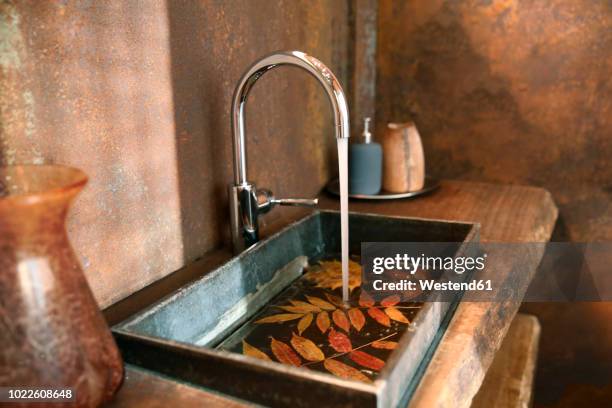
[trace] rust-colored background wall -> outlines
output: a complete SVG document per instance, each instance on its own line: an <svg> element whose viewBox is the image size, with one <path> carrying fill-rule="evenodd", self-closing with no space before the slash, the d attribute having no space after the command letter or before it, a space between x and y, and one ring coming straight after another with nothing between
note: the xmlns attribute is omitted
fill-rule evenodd
<svg viewBox="0 0 612 408"><path fill-rule="evenodd" d="M609 161L612 151L612 12L610 2L581 0L525 1L507 0L471 1L416 0L407 2L385 1L380 3L379 15L377 124L379 132L387 121L415 120L424 140L428 172L439 177L537 185L550 189L560 208L560 221L557 237L579 241L612 240L612 166ZM603 406L612 399L612 308L610 304L574 304L527 305L525 309L540 316L543 327L535 405L557 404Z"/></svg>
<svg viewBox="0 0 612 408"><path fill-rule="evenodd" d="M69 223L70 234L100 305L105 307L222 244L228 232L226 185L233 179L229 114L231 93L240 75L255 58L278 49L300 49L326 62L344 83L346 76L348 18L347 3L332 1L153 1L74 2L4 1L0 1L0 164L56 162L83 168L90 176L89 185L76 204ZM316 81L297 69L282 68L264 77L252 92L248 109L248 147L252 180L282 196L314 196L334 170L332 118L328 102ZM272 214L272 221L288 214L284 208Z"/></svg>

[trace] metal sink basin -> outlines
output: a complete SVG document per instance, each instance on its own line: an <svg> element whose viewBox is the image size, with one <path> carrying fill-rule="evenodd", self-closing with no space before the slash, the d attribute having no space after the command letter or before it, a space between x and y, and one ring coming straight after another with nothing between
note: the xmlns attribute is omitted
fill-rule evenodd
<svg viewBox="0 0 612 408"><path fill-rule="evenodd" d="M306 264L337 255L340 251L340 217L337 211L317 211L258 244L192 283L180 289L113 328L116 339L126 362L159 372L171 377L259 403L272 406L355 406L390 407L408 399L430 354L445 329L445 325L459 300L440 302L424 302L399 336L395 349L384 354L385 364L379 372L370 375L367 382L334 376L330 373L315 370L313 365L299 367L283 364L273 357L262 360L235 351L236 338L272 307L287 296L292 287L304 279L303 273ZM466 243L478 240L478 225L465 223L350 213L350 254L359 255L361 242L445 242ZM458 245L452 256L463 256L468 246ZM316 343L325 350L324 340ZM309 330L316 332L314 324Z"/></svg>

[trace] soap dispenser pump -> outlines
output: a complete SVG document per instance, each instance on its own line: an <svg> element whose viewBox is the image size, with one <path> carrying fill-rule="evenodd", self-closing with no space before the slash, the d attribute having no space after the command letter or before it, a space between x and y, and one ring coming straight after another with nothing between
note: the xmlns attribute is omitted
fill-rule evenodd
<svg viewBox="0 0 612 408"><path fill-rule="evenodd" d="M372 135L369 128L371 120L368 116L364 121L363 139L363 143L354 143L350 144L349 153L349 194L374 195L379 193L381 189L382 179L382 150L381 145L372 141Z"/></svg>

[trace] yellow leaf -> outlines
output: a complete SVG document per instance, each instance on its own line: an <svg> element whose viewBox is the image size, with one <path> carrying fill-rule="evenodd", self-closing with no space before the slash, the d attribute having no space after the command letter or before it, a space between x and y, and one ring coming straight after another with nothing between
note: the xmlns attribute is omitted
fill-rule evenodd
<svg viewBox="0 0 612 408"><path fill-rule="evenodd" d="M324 333L329 329L330 325L330 321L328 313L325 311L321 311L317 316L316 322L317 326L321 332L322 333Z"/></svg>
<svg viewBox="0 0 612 408"><path fill-rule="evenodd" d="M380 340L378 341L374 341L371 345L373 348L378 349L392 350L398 347L398 343L393 341L388 341Z"/></svg>
<svg viewBox="0 0 612 408"><path fill-rule="evenodd" d="M328 311L332 311L336 309L336 307L332 304L320 298L312 296L306 296L306 297L311 304L316 306L320 308L321 309Z"/></svg>
<svg viewBox="0 0 612 408"><path fill-rule="evenodd" d="M357 308L352 308L348 311L348 315L351 323L356 330L359 331L362 329L365 323L365 317L361 311Z"/></svg>
<svg viewBox="0 0 612 408"><path fill-rule="evenodd" d="M302 317L304 315L302 314L290 313L287 314L279 314L266 317L258 320L253 323L259 324L266 323L277 323L294 320Z"/></svg>
<svg viewBox="0 0 612 408"><path fill-rule="evenodd" d="M349 320L347 318L344 312L338 309L337 309L332 313L332 318L335 324L339 327L343 329L344 331L349 332L350 326Z"/></svg>
<svg viewBox="0 0 612 408"><path fill-rule="evenodd" d="M296 351L305 359L309 361L316 362L321 361L325 359L324 353L317 347L315 343L308 339L300 336L293 333L291 341L291 344Z"/></svg>
<svg viewBox="0 0 612 408"><path fill-rule="evenodd" d="M385 314L390 318L401 323L409 324L410 322L398 309L392 306L385 308Z"/></svg>
<svg viewBox="0 0 612 408"><path fill-rule="evenodd" d="M330 372L338 377L345 379L358 381L370 383L372 381L358 370L352 367L333 359L328 359L324 361L324 367Z"/></svg>
<svg viewBox="0 0 612 408"><path fill-rule="evenodd" d="M301 361L299 357L288 345L281 341L271 338L271 350L274 355L281 363L289 365L297 366L301 366Z"/></svg>
<svg viewBox="0 0 612 408"><path fill-rule="evenodd" d="M319 312L321 309L318 307L309 303L303 301L297 300L290 300L290 303L295 307L301 308L309 312Z"/></svg>
<svg viewBox="0 0 612 408"><path fill-rule="evenodd" d="M243 354L248 356L253 357L264 360L271 360L269 356L255 347L250 345L245 341L243 339L242 343L243 347Z"/></svg>
<svg viewBox="0 0 612 408"><path fill-rule="evenodd" d="M301 335L303 331L305 331L311 324L313 320L313 315L312 313L308 313L301 318L297 325L298 333Z"/></svg>
<svg viewBox="0 0 612 408"><path fill-rule="evenodd" d="M318 266L312 267L310 269L305 276L308 280L315 283L317 287L326 288L334 290L342 286L342 267L340 261L335 260L333 261L321 261ZM349 288L351 291L361 285L361 266L356 262L352 260L349 260Z"/></svg>

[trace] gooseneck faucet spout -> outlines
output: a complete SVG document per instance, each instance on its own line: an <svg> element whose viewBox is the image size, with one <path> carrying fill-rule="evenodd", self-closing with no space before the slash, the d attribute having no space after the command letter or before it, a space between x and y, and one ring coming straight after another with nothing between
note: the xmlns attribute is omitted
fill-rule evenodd
<svg viewBox="0 0 612 408"><path fill-rule="evenodd" d="M328 95L333 110L336 138L349 138L349 114L346 99L340 84L332 72L318 59L299 51L281 51L266 56L255 62L242 76L234 92L231 111L231 118L233 138L234 178L234 184L230 188L230 209L232 238L235 252L239 252L257 242L259 238L258 229L258 215L266 212L276 205L288 205L313 206L317 204L316 200L290 199L275 199L269 190L257 190L254 184L249 182L247 178L247 163L245 125L245 112L246 102L250 91L259 78L273 68L284 65L290 65L300 67L316 78Z"/></svg>

